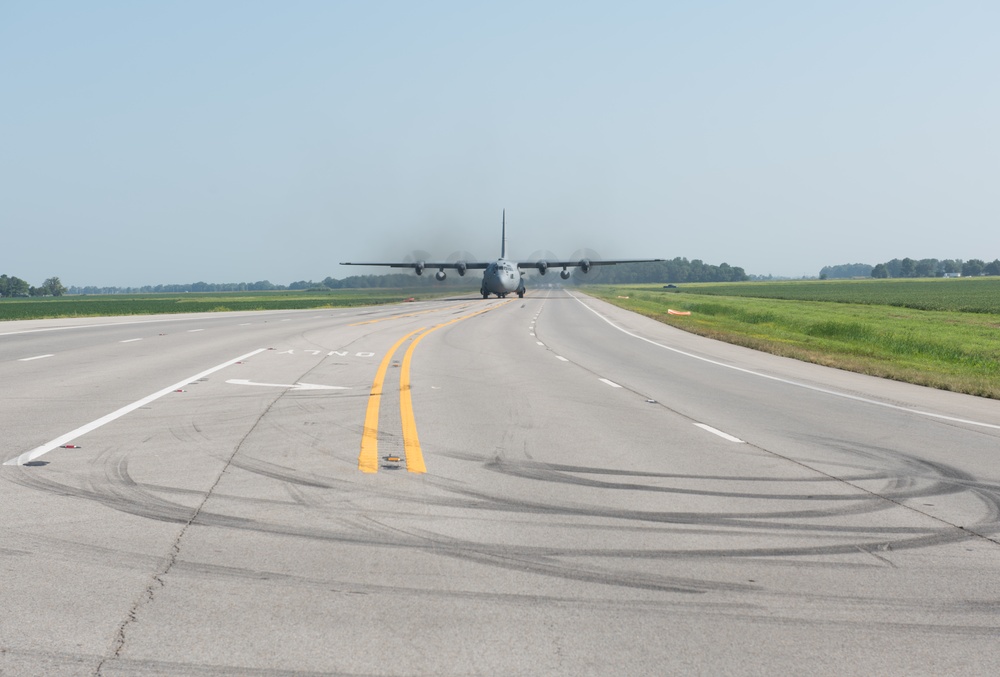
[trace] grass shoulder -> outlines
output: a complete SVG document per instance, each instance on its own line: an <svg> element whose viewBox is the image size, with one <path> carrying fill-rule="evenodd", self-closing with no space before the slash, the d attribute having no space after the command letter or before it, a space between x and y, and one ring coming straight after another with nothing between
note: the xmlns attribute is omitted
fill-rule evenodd
<svg viewBox="0 0 1000 677"><path fill-rule="evenodd" d="M0 300L0 320L18 320L69 317L120 316L182 313L273 310L350 307L396 303L411 299L422 300L442 296L426 289L379 289L366 289L239 292L199 292L158 294L84 295Z"/></svg>
<svg viewBox="0 0 1000 677"><path fill-rule="evenodd" d="M1000 312L988 312L981 301L974 310L925 310L907 306L912 294L908 287L894 297L894 289L882 290L884 304L871 302L879 290L865 289L863 302L847 302L853 283L821 282L839 290L817 292L801 286L778 292L768 287L776 283L752 284L753 288L729 284L684 285L682 293L656 285L620 286L588 286L587 292L615 304L691 332L759 350L842 369L1000 400ZM941 294L935 304L961 306L961 287L946 288L952 296ZM668 309L692 313L684 316L669 314ZM801 298L775 298L775 294L797 295ZM822 294L839 300L815 300ZM737 286L741 294L731 294L730 289ZM875 280L874 284L894 285Z"/></svg>

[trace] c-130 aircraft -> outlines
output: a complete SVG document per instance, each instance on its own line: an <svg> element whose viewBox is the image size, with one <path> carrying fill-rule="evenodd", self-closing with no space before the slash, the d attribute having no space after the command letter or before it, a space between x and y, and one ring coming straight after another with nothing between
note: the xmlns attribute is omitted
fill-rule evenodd
<svg viewBox="0 0 1000 677"><path fill-rule="evenodd" d="M593 266L610 265L625 263L659 262L664 259L594 260L586 258L574 261L551 261L547 260L527 261L513 261L506 258L505 209L502 215L502 231L501 254L497 260L484 262L478 261L433 262L423 261L401 262L343 262L339 265L376 266L386 266L396 268L411 268L420 276L425 269L438 269L434 276L439 282L446 279L445 269L455 269L462 277L468 270L484 270L480 292L485 300L493 293L499 298L504 298L511 293L516 293L519 298L523 298L525 291L522 269L537 269L540 275L545 275L549 268L561 268L560 277L564 280L570 277L570 267L578 267L586 274Z"/></svg>

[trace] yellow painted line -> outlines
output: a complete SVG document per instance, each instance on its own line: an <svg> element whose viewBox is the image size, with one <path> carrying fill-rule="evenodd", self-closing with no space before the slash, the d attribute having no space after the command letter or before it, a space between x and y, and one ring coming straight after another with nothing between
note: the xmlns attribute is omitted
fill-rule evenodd
<svg viewBox="0 0 1000 677"><path fill-rule="evenodd" d="M419 328L399 339L385 355L379 367L371 389L366 412L358 464L359 471L367 473L376 473L378 469L377 440L380 402L385 376L394 353L406 340L423 330L425 328Z"/></svg>
<svg viewBox="0 0 1000 677"><path fill-rule="evenodd" d="M400 377L400 410L406 467L409 472L426 473L426 467L419 442L412 405L410 379L410 365L413 351L417 343L425 336L439 327L435 328L418 336L411 344L405 353L402 363Z"/></svg>
<svg viewBox="0 0 1000 677"><path fill-rule="evenodd" d="M453 306L442 308L435 308L419 311L375 319L358 322L347 326L354 327L383 322L391 320L409 318L433 312L445 311L461 307L466 307L470 304L457 304Z"/></svg>
<svg viewBox="0 0 1000 677"><path fill-rule="evenodd" d="M426 467L419 442L412 405L410 374L410 366L415 346L427 335L439 329L489 311L511 302L509 299L503 303L497 304L437 325L428 330L422 327L407 334L398 340L385 355L379 366L370 394L365 419L358 464L359 471L367 473L378 473L377 435L378 431L380 402L386 374L392 357L402 344L416 334L421 333L411 344L404 355L400 376L400 410L407 470L411 472L426 473Z"/></svg>
<svg viewBox="0 0 1000 677"><path fill-rule="evenodd" d="M426 473L426 467L419 441L412 405L410 374L410 366L413 352L421 340L431 333L439 329L486 312L503 304L498 304L437 325L416 337L408 348L402 361L400 377L400 410L406 467L409 472L420 473Z"/></svg>

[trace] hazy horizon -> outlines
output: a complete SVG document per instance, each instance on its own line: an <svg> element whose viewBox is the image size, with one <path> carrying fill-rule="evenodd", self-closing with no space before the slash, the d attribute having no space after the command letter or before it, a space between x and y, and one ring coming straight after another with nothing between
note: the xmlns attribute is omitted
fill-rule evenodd
<svg viewBox="0 0 1000 677"><path fill-rule="evenodd" d="M1000 259L1000 204L994 196L1000 152L1000 93L995 87L1000 6L990 2L787 2L698 4L661 2L480 4L459 2L134 3L49 3L11 2L0 5L0 82L3 86L0 221L3 225L0 271L37 285L55 275L67 286L132 287L167 284L338 279L375 270L339 267L340 261L401 259L417 249L442 258L460 250L485 260L499 255L501 210L507 210L508 255L522 259L545 250L563 258L584 247L611 257L679 257L740 266L752 276L815 277L824 266L883 262L895 258Z"/></svg>

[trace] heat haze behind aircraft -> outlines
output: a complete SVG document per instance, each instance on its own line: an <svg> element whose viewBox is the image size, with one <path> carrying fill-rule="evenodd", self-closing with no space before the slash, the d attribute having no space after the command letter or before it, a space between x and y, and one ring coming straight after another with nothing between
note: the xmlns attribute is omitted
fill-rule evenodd
<svg viewBox="0 0 1000 677"><path fill-rule="evenodd" d="M502 216L502 236L500 257L494 261L464 261L442 262L424 261L398 262L343 262L339 265L384 266L396 268L411 268L420 276L425 269L438 269L434 277L439 281L444 281L447 276L445 269L456 269L461 277L469 270L484 270L480 292L485 300L493 293L499 298L503 298L512 292L523 298L525 291L522 268L536 270L544 276L550 268L561 268L560 277L565 280L570 276L569 268L579 267L586 274L593 266L612 265L622 263L638 263L663 261L662 259L594 260L587 258L571 261L552 261L544 259L532 261L513 261L506 258L505 209Z"/></svg>

